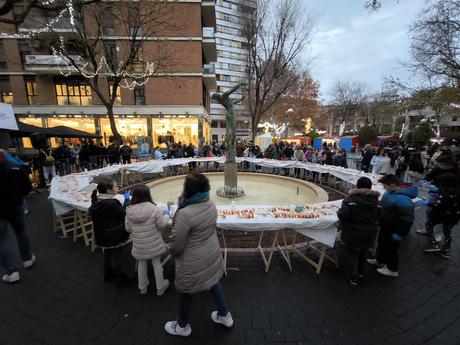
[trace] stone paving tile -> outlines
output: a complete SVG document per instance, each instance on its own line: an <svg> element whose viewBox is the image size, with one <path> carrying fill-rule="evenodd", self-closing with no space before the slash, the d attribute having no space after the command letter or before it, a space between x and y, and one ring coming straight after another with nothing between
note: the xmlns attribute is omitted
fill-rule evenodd
<svg viewBox="0 0 460 345"><path fill-rule="evenodd" d="M390 279L380 276L371 267L367 267L366 278L359 286L350 286L339 271L327 264L319 276L312 267L296 257L292 258L293 272L289 272L280 255L275 254L270 272L264 274L262 261L257 254L229 254L229 274L223 281L227 300L235 319L235 327L230 330L212 324L208 316L214 308L212 298L208 293L197 296L192 313L192 336L188 339L180 339L164 334L163 323L176 317L177 294L170 290L161 299L152 293L140 297L136 285L120 288L102 282L102 253L92 253L80 242L60 239L53 233L51 208L46 193L29 195L28 200L32 213L27 217L28 229L38 261L32 270L21 270L21 282L12 286L0 283L0 345L50 345L151 344L155 345L210 344L242 344L339 345L403 344L460 345L460 241L458 228L454 230L453 257L450 262L434 255L426 255L421 251L427 243L425 239L413 234L402 243L400 278ZM175 267L170 262L165 268L166 277L173 280ZM132 269L134 263L129 261L125 264Z"/></svg>

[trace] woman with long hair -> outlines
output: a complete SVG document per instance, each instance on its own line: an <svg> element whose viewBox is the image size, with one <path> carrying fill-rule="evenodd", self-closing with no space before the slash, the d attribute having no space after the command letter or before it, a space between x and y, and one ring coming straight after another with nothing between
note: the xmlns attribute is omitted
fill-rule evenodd
<svg viewBox="0 0 460 345"><path fill-rule="evenodd" d="M126 213L120 201L114 197L118 192L118 187L115 181L108 179L104 179L97 184L97 188L92 193L91 197L92 205L89 209L93 223L94 234L96 245L102 248L104 253L104 281L109 282L115 279L120 282L126 278L122 271L122 248L128 240L129 235L125 230L125 217Z"/></svg>
<svg viewBox="0 0 460 345"><path fill-rule="evenodd" d="M177 321L170 321L165 324L165 329L168 334L179 336L189 336L192 330L189 323L189 319L194 295L203 291L210 291L213 296L218 310L211 313L211 318L214 323L220 324L229 328L233 326L233 320L224 299L223 287L220 281L224 272L224 266L216 230L217 211L214 202L210 200L209 195L210 186L207 177L201 174L188 174L185 179L183 192L179 200L179 206L174 218L170 243L171 254L175 257L175 288L180 293L179 302L179 310Z"/></svg>
<svg viewBox="0 0 460 345"><path fill-rule="evenodd" d="M126 220L125 224L126 230L131 234L131 238L133 242L132 254L138 263L138 287L141 294L146 294L149 283L147 272L147 262L151 260L154 270L156 284L157 294L159 296L163 295L169 285L169 281L163 277L163 268L161 262L161 256L167 252L167 247L164 242L162 236L161 231L165 230L169 219L167 210L164 211L153 202L149 188L145 185L139 185L134 188L130 205L126 210Z"/></svg>
<svg viewBox="0 0 460 345"><path fill-rule="evenodd" d="M375 169L375 172L373 169L373 173L377 174L386 175L388 174L395 175L397 170L398 170L398 163L396 159L396 157L394 153L390 151L386 154L388 155L382 159L378 164Z"/></svg>

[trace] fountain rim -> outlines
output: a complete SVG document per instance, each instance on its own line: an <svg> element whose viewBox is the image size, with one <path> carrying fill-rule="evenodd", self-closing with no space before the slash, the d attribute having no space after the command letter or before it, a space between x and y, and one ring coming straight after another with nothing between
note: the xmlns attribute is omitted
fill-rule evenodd
<svg viewBox="0 0 460 345"><path fill-rule="evenodd" d="M316 201L313 203L318 203L325 202L329 201L329 197L326 191L322 188L311 182L295 178L270 174L260 173L242 172L238 172L238 176L261 176L268 177L276 179L282 179L302 184L311 189L316 193L317 197ZM160 185L166 181L183 180L187 174L165 177L146 183L149 188ZM204 175L224 175L224 172L205 172ZM247 205L250 206L250 204Z"/></svg>

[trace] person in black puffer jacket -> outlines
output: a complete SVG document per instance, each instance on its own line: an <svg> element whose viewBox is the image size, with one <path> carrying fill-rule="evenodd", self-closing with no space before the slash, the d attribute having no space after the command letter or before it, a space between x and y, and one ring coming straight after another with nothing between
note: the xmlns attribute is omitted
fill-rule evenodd
<svg viewBox="0 0 460 345"><path fill-rule="evenodd" d="M24 217L24 197L31 191L32 187L29 178L21 168L21 167L9 162L5 151L0 148L0 188L1 192L0 197L0 252L1 264L6 271L2 278L5 283L13 283L19 281L20 277L14 256L12 252L13 248L8 240L8 222L14 231L24 268L28 268L32 267L36 259L31 250L31 245L26 232L26 223Z"/></svg>
<svg viewBox="0 0 460 345"><path fill-rule="evenodd" d="M447 173L454 174L452 175L456 176L455 183L458 188L460 185L460 170L454 159L453 155L449 154L443 154L437 158L434 164L434 168L427 173L424 179L427 181L432 182L432 184L439 188L441 182L440 180L441 176Z"/></svg>
<svg viewBox="0 0 460 345"><path fill-rule="evenodd" d="M122 248L128 240L129 236L125 229L125 220L126 212L120 201L114 198L118 191L117 185L115 181L109 179L105 179L98 183L97 190L94 190L91 196L92 201L92 205L89 209L93 223L96 245L104 249L104 281L108 282L115 278L118 280L123 280L124 276L122 272Z"/></svg>
<svg viewBox="0 0 460 345"><path fill-rule="evenodd" d="M348 197L342 201L342 205L338 212L339 223L341 231L341 240L345 245L343 248L343 261L349 282L353 285L358 285L358 278L364 277L364 269L368 250L374 243L378 229L379 216L380 212L379 197L379 193L371 190L372 186L372 181L366 177L361 177L358 181L355 189L351 190Z"/></svg>
<svg viewBox="0 0 460 345"><path fill-rule="evenodd" d="M427 234L431 236L431 246L424 251L427 253L436 253L443 257L443 258L450 259L450 250L452 238L452 229L460 221L460 190L457 184L458 176L451 173L446 173L439 176L438 179L439 193L437 199L431 207L431 211L426 224ZM433 230L437 224L442 224L443 228L444 237L442 245L439 243Z"/></svg>

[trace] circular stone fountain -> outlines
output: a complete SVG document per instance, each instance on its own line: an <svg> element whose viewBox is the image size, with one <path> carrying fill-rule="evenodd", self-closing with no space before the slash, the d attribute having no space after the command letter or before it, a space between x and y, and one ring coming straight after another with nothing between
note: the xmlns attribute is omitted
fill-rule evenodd
<svg viewBox="0 0 460 345"><path fill-rule="evenodd" d="M217 189L224 184L224 173L206 173L211 185L210 198L218 205L291 205L322 202L328 201L328 195L323 189L311 183L302 180L274 175L247 173L238 172L238 186L244 190L245 194L236 198L231 198L221 197L216 194ZM180 176L175 176L154 181L148 184L154 201L162 203L176 203L178 198L182 192L185 175Z"/></svg>

